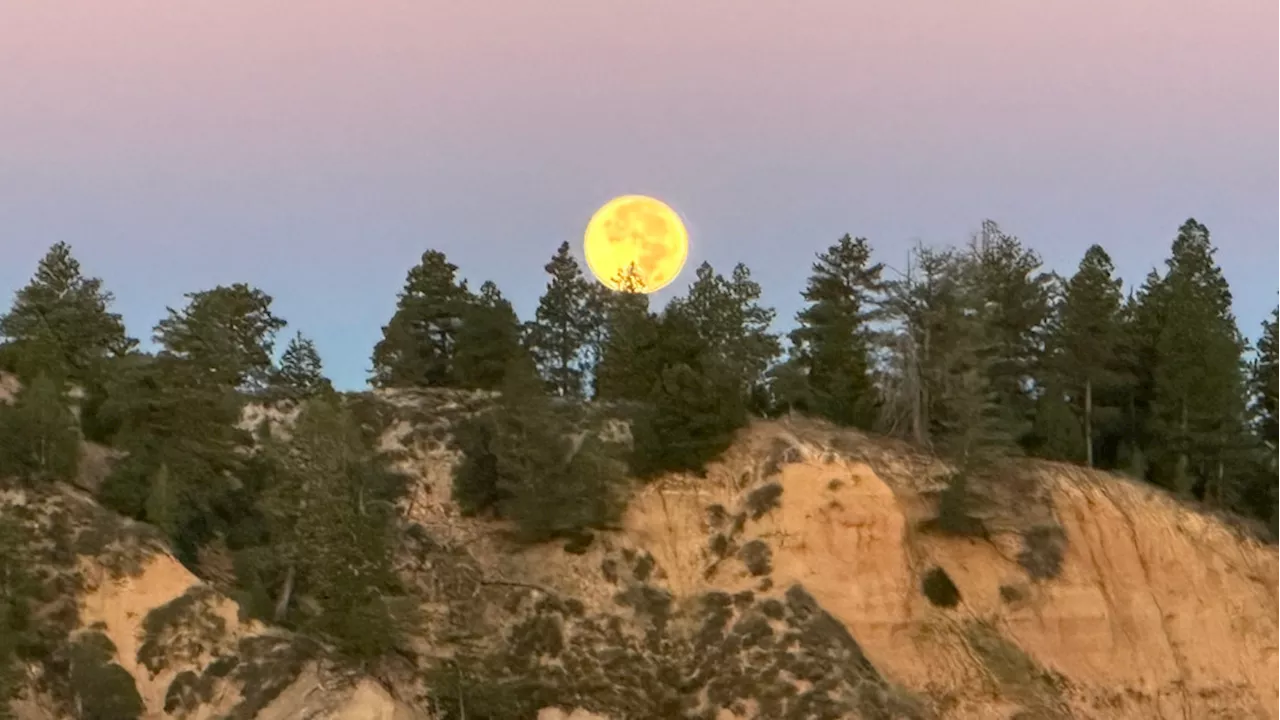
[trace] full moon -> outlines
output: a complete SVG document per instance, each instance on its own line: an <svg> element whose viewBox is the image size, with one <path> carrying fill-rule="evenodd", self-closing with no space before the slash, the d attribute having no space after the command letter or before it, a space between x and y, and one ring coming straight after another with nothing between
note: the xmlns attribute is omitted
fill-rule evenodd
<svg viewBox="0 0 1280 720"><path fill-rule="evenodd" d="M584 246L587 264L593 275L603 284L612 289L652 293L671 283L680 273L688 257L688 234L683 222L674 210L661 201L643 195L627 195L610 200L592 216L585 233ZM629 273L634 281L634 288L622 280Z"/></svg>

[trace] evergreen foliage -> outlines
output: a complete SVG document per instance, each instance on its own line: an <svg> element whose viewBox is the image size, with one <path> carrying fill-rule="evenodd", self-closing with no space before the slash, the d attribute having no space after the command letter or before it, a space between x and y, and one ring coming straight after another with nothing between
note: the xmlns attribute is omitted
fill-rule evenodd
<svg viewBox="0 0 1280 720"><path fill-rule="evenodd" d="M350 657L365 660L374 658L394 647L402 628L388 597L397 586L391 567L392 503L396 497L384 468L365 444L353 416L330 398L316 398L306 402L287 443L267 441L276 474L259 501L270 531L270 550L286 572L277 602L276 622L286 620L291 602L303 590L320 606L319 614L298 624L334 638Z"/></svg>
<svg viewBox="0 0 1280 720"><path fill-rule="evenodd" d="M163 348L162 354L181 359L208 375L211 381L233 388L253 392L263 390L269 385L273 372L274 335L287 324L271 313L272 296L243 282L185 295L188 301L182 310L167 309L167 317L161 320L154 329L154 340Z"/></svg>
<svg viewBox="0 0 1280 720"><path fill-rule="evenodd" d="M455 438L464 458L454 477L454 496L464 513L473 514L490 511L513 522L522 538L533 541L574 534L584 529L613 524L621 513L620 487L624 468L601 442L589 432L575 434L554 411L535 374L515 368L505 377L497 406L463 424Z"/></svg>
<svg viewBox="0 0 1280 720"><path fill-rule="evenodd" d="M191 558L198 546L234 521L234 504L230 503L238 485L235 479L244 466L245 451L252 437L238 426L243 401L230 386L219 384L219 379L234 380L228 375L208 372L207 368L168 354L130 368L112 384L101 414L118 427L113 444L127 454L112 470L99 489L99 498L104 504L132 518L172 526L175 548L183 558Z"/></svg>
<svg viewBox="0 0 1280 720"><path fill-rule="evenodd" d="M707 262L696 269L696 278L685 297L673 299L666 312L681 315L692 327L724 372L731 376L745 400L752 390L765 382L765 372L782 351L777 335L769 332L776 312L759 304L762 292L759 284L752 280L749 269L743 264L736 265L729 280L717 274Z"/></svg>
<svg viewBox="0 0 1280 720"><path fill-rule="evenodd" d="M74 479L79 458L80 435L75 418L67 406L67 400L55 381L42 374L37 376L16 395L13 405L0 404L0 477L7 475L18 476L32 482L43 482Z"/></svg>
<svg viewBox="0 0 1280 720"><path fill-rule="evenodd" d="M971 294L970 309L981 325L984 347L978 349L984 360L982 372L985 376L1003 432L1016 442L1023 443L1033 424L1036 380L1042 377L1042 362L1045 337L1050 319L1053 275L1040 271L1041 258L1014 237L1002 231L994 221L986 220L968 248L966 267Z"/></svg>
<svg viewBox="0 0 1280 720"><path fill-rule="evenodd" d="M870 262L871 248L866 239L845 235L818 257L802 296L808 304L797 316L798 328L789 334L793 345L792 355L804 370L815 413L841 425L871 428L879 405L871 370L871 334L869 323L877 317L876 309L884 290L882 278L883 264Z"/></svg>
<svg viewBox="0 0 1280 720"><path fill-rule="evenodd" d="M392 319L382 330L383 336L375 346L372 359L373 371L371 382L377 387L453 386L456 381L454 354L457 334L462 324L462 316L471 299L466 282L457 279L457 266L449 262L443 253L431 249L422 255L421 262L409 271Z"/></svg>
<svg viewBox="0 0 1280 720"><path fill-rule="evenodd" d="M569 243L563 242L544 269L550 277L546 290L539 301L531 331L530 343L540 371L552 393L564 397L583 397L584 381L588 373L586 352L592 340L599 332L601 319L593 310L593 295L597 295L596 286L585 278L576 260L570 253Z"/></svg>
<svg viewBox="0 0 1280 720"><path fill-rule="evenodd" d="M136 340L127 336L121 315L109 311L114 299L111 293L103 289L100 278L85 277L68 244L60 242L53 245L41 260L31 281L18 291L8 312L0 316L0 340L5 343L8 363L21 379L30 380L40 374L83 385L101 378L105 360L128 353L136 344Z"/></svg>
<svg viewBox="0 0 1280 720"><path fill-rule="evenodd" d="M646 476L665 471L701 471L707 463L720 455L731 444L735 431L747 423L747 415L738 366L729 365L703 338L697 326L683 311L666 311L659 321L649 367L650 390L643 398L646 408L633 426L634 446L631 465L636 474Z"/></svg>
<svg viewBox="0 0 1280 720"><path fill-rule="evenodd" d="M484 282L479 293L472 301L465 305L459 315L460 325L456 333L453 360L455 369L453 383L457 387L473 389L494 390L500 385L508 367L514 363L525 365L533 362L521 340L521 327L517 316L511 305L492 282Z"/></svg>
<svg viewBox="0 0 1280 720"><path fill-rule="evenodd" d="M323 375L323 364L313 341L298 331L287 345L281 359L279 368L275 371L272 385L277 396L295 400L302 400L321 395L328 395L334 392L329 380Z"/></svg>
<svg viewBox="0 0 1280 720"><path fill-rule="evenodd" d="M1126 380L1123 366L1124 352L1123 299L1120 280L1114 277L1114 266L1103 248L1094 244L1088 249L1075 274L1069 280L1056 306L1050 336L1044 376L1053 393L1045 393L1037 410L1037 434L1052 451L1049 455L1057 459L1080 461L1093 466L1099 426L1113 427L1118 419L1117 392ZM1070 424L1059 410L1065 403L1080 421ZM1063 422L1055 422L1053 416L1056 411Z"/></svg>
<svg viewBox="0 0 1280 720"><path fill-rule="evenodd" d="M1183 495L1199 494L1215 504L1226 505L1231 488L1226 487L1227 470L1246 423L1245 368L1242 357L1246 344L1237 328L1231 308L1231 293L1216 261L1207 228L1191 218L1178 231L1164 277L1150 275L1142 291L1136 317L1144 359L1140 371L1146 386L1144 403L1148 409L1148 428L1153 442L1147 453L1153 465L1151 479Z"/></svg>

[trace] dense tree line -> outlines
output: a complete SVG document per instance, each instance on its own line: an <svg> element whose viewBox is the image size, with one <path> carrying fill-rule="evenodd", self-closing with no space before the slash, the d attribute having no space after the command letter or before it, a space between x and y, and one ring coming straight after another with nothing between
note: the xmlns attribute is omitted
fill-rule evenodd
<svg viewBox="0 0 1280 720"><path fill-rule="evenodd" d="M529 541L571 536L615 522L622 506L623 478L702 469L751 417L803 412L856 428L904 437L964 467L1019 453L1120 471L1188 498L1276 525L1277 311L1272 312L1252 353L1231 312L1231 296L1206 227L1190 219L1179 230L1164 265L1128 295L1104 248L1094 245L1069 277L1048 272L1036 252L989 220L964 247L915 247L902 269L876 263L868 240L846 235L818 254L802 294L805 304L785 337L771 329L776 318L746 266L738 264L726 277L704 262L686 294L655 311L634 272L619 274L620 292L587 279L565 242L546 264L547 284L532 319L523 322L493 282L474 290L442 252L430 250L408 272L394 312L372 352L372 386L500 390L492 408L455 429L464 456L454 493L463 511L507 517ZM244 603L263 618L330 636L355 657L372 657L392 646L404 616L394 608L398 586L390 567L393 503L404 487L354 416L350 398L332 390L313 342L295 333L277 360L276 339L288 324L272 311L272 296L243 283L188 294L153 328L154 352L139 351L100 280L85 275L66 244L53 245L0 321L0 365L24 383L13 404L0 405L0 473L38 484L75 476L81 437L114 447L122 455L96 493L106 506L162 529L186 562L215 540L231 550ZM585 430L572 410L586 399L632 419L631 447L608 444ZM297 426L285 437L241 427L242 409L251 400L301 404ZM302 594L317 600L318 609L298 606Z"/></svg>

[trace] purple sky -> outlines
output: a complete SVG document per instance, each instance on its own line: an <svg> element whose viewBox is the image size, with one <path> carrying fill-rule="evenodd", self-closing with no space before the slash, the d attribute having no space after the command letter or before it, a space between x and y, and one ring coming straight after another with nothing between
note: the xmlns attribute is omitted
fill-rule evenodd
<svg viewBox="0 0 1280 720"><path fill-rule="evenodd" d="M681 292L703 259L726 272L739 260L748 263L788 325L813 256L845 232L869 237L883 261L898 265L912 242L961 243L989 216L1039 250L1051 268L1069 272L1093 241L1106 246L1129 283L1163 261L1178 226L1190 215L1210 226L1248 336L1277 302L1278 93L1276 0L1125 0L1121 2L1046 0L751 0L380 1L195 0L166 3L114 0L100 3L8 2L0 8L0 289L5 298L26 281L47 245L62 239L115 293L132 333L141 337L184 292L245 280L274 294L279 314L315 339L337 384L358 387L407 270L427 247L443 250L475 285L492 278L528 317L545 282L541 267L563 239L576 245L593 210L615 194L649 193L673 205L689 222L692 248L686 273L658 298Z"/></svg>

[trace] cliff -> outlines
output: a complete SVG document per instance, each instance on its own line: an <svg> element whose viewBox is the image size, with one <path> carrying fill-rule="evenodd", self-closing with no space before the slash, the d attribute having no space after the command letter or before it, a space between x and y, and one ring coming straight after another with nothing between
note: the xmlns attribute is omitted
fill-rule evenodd
<svg viewBox="0 0 1280 720"><path fill-rule="evenodd" d="M149 528L112 517L78 490L7 491L0 504L48 540L37 553L65 585L69 639L105 636L108 658L131 678L149 718L434 718L448 707L465 708L467 718L922 718L1264 718L1277 716L1277 550L1231 521L1185 505L1152 487L1070 466L1024 460L972 481L972 533L942 533L935 522L947 468L901 444L802 420L755 423L703 478L668 476L636 490L620 527L583 541L516 546L496 521L461 517L449 498L454 456L445 443L449 420L473 405L465 396L393 393L372 399L384 410L384 443L414 480L403 506L399 571L422 604L424 622L403 654L376 671L344 672L321 645L242 617L235 603L174 560ZM32 666L18 717L58 718L57 688Z"/></svg>

